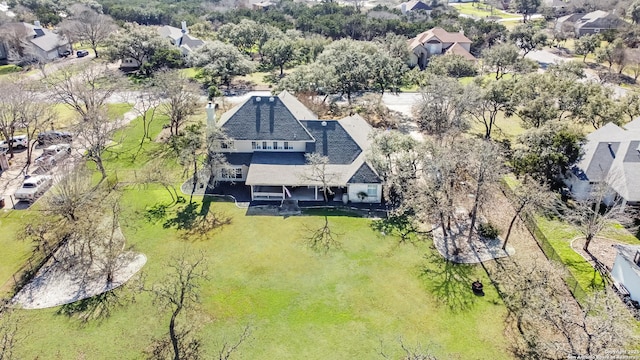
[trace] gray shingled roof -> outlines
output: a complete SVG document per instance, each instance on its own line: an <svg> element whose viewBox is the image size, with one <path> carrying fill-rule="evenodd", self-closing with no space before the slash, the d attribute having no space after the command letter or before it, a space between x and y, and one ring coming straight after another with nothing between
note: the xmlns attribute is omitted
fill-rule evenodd
<svg viewBox="0 0 640 360"><path fill-rule="evenodd" d="M227 163L231 165L242 165L249 166L252 160L253 153L236 153L233 152L229 153L224 153Z"/></svg>
<svg viewBox="0 0 640 360"><path fill-rule="evenodd" d="M254 152L251 164L276 165L304 165L306 162L305 158L304 153L296 152Z"/></svg>
<svg viewBox="0 0 640 360"><path fill-rule="evenodd" d="M366 183L371 184L382 183L381 179L376 172L372 170L372 169L367 163L363 163L353 176L349 179L348 183Z"/></svg>
<svg viewBox="0 0 640 360"><path fill-rule="evenodd" d="M598 182L604 180L608 173L616 157L617 152L620 146L620 142L600 142L597 146L595 152L589 165L585 172L588 180Z"/></svg>
<svg viewBox="0 0 640 360"><path fill-rule="evenodd" d="M301 141L315 141L305 128L287 108L278 97L263 97L253 96L247 100L244 104L235 110L221 126L225 133L231 138L238 140L258 140Z"/></svg>
<svg viewBox="0 0 640 360"><path fill-rule="evenodd" d="M311 153L315 152L328 157L330 164L351 164L358 156L363 151L346 130L342 127L338 121L317 121L303 121L302 123L309 131L316 140L316 143L307 143L307 152Z"/></svg>

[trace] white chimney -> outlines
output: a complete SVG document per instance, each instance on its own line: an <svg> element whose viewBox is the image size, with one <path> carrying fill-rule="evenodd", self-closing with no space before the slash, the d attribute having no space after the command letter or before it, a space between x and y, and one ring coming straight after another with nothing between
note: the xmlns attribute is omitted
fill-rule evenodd
<svg viewBox="0 0 640 360"><path fill-rule="evenodd" d="M406 3L402 3L401 6L401 13L404 15L406 15L407 9L407 5Z"/></svg>
<svg viewBox="0 0 640 360"><path fill-rule="evenodd" d="M211 129L215 128L216 122L216 118L215 113L217 105L215 105L211 102L209 102L205 108L207 116L207 127Z"/></svg>
<svg viewBox="0 0 640 360"><path fill-rule="evenodd" d="M182 21L181 24L181 30L183 34L186 34L188 32L187 25L186 21Z"/></svg>
<svg viewBox="0 0 640 360"><path fill-rule="evenodd" d="M40 21L36 20L35 22L34 20L34 27L37 29L41 29L41 26Z"/></svg>

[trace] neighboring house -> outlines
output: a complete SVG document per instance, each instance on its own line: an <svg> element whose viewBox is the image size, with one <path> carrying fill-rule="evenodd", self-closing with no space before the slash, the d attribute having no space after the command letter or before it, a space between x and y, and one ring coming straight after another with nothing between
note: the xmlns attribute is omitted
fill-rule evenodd
<svg viewBox="0 0 640 360"><path fill-rule="evenodd" d="M462 32L456 32L450 33L441 28L436 27L420 34L409 41L409 48L411 52L410 62L410 66L418 66L423 70L426 66L431 56L445 54L455 54L460 55L471 61L477 60L470 52L470 48L472 41L465 36Z"/></svg>
<svg viewBox="0 0 640 360"><path fill-rule="evenodd" d="M230 167L223 169L215 176L218 181L242 183L250 188L252 200L279 200L289 199L305 201L323 201L323 183L320 177L314 175L314 168L306 162L305 154L318 153L328 158L328 163L325 167L325 180L334 194L333 201L343 201L344 193L352 202L380 203L382 196L382 180L366 160L366 154L370 146L369 135L372 128L361 116L355 115L338 120L321 120L292 95L285 91L276 96L266 97L254 96L223 114L217 124L230 140L220 144L220 149L225 155Z"/></svg>
<svg viewBox="0 0 640 360"><path fill-rule="evenodd" d="M566 15L569 10L571 5L568 1L562 0L545 0L544 5L548 6L554 10L554 14L559 15Z"/></svg>
<svg viewBox="0 0 640 360"><path fill-rule="evenodd" d="M255 10L260 10L264 11L268 10L273 7L276 6L276 3L267 0L263 0L252 4L252 9Z"/></svg>
<svg viewBox="0 0 640 360"><path fill-rule="evenodd" d="M158 32L163 38L168 38L173 45L180 49L183 55L187 55L194 50L204 45L204 41L190 35L189 35L187 26L186 21L182 21L181 25L181 29L175 27L169 26L164 26L159 29Z"/></svg>
<svg viewBox="0 0 640 360"><path fill-rule="evenodd" d="M629 24L613 13L609 13L604 11L599 10L584 14L574 14L568 15L558 18L555 27L557 31L561 31L565 23L573 24L576 38L588 34L597 34L603 31L614 29L617 30Z"/></svg>
<svg viewBox="0 0 640 360"><path fill-rule="evenodd" d="M418 11L422 11L429 15L432 13L433 7L419 0L413 0L402 3L395 7L400 10L403 15L404 15L408 12Z"/></svg>
<svg viewBox="0 0 640 360"><path fill-rule="evenodd" d="M0 27L0 32L3 35L0 47L0 60L8 60L12 53L18 54L15 56L36 58L48 61L60 57L63 52L70 51L71 47L67 38L52 31L41 27L39 21L35 21L33 25L26 23L11 23L5 24Z"/></svg>
<svg viewBox="0 0 640 360"><path fill-rule="evenodd" d="M618 251L617 255L615 259L611 275L614 280L617 287L624 293L625 291L629 293L631 299L640 302L640 246L624 245L615 245ZM620 285L623 285L623 289Z"/></svg>
<svg viewBox="0 0 640 360"><path fill-rule="evenodd" d="M181 52L183 56L186 56L194 50L204 45L205 42L189 34L186 21L181 21L181 28L178 28L166 25L158 28L158 34L162 37L168 39L170 43L178 48ZM136 59L126 58L121 61L120 69L138 69L141 65Z"/></svg>
<svg viewBox="0 0 640 360"><path fill-rule="evenodd" d="M609 123L588 135L586 144L583 146L584 156L567 174L565 182L576 199L585 199L589 194L593 185L605 181L612 190L630 204L640 204L640 117L621 128L613 123ZM613 193L604 202L611 203Z"/></svg>

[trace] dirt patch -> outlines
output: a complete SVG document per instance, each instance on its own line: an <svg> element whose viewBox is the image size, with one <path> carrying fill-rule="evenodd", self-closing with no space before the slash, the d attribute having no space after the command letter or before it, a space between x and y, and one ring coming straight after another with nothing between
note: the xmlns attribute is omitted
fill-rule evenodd
<svg viewBox="0 0 640 360"><path fill-rule="evenodd" d="M594 261L592 257L594 257L606 266L610 272L613 266L617 253L617 249L613 246L622 244L620 242L604 238L594 238L589 245L589 253L583 250L585 239L583 238L576 238L571 243L571 248L588 261L594 267Z"/></svg>

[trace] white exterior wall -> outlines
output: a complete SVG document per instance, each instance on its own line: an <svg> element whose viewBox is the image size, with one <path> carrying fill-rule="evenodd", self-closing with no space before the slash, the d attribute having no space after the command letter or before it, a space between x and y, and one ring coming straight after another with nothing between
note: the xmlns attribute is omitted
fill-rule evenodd
<svg viewBox="0 0 640 360"><path fill-rule="evenodd" d="M222 149L223 151L228 152L233 152L250 153L256 151L252 147L252 141L244 140L234 140L234 149ZM306 142L300 141L289 141L289 145L294 148L290 150L280 149L275 150L273 149L260 149L257 151L276 151L283 152L281 151L297 152L304 152L306 149ZM271 141L267 141L268 145L272 147L273 140L269 140ZM284 141L278 141L280 147L284 145ZM255 141L261 144L262 144L262 141Z"/></svg>
<svg viewBox="0 0 640 360"><path fill-rule="evenodd" d="M569 188L573 197L577 200L583 200L587 198L591 190L591 184L587 181L578 179L573 173L569 172L569 176L565 179L565 183Z"/></svg>
<svg viewBox="0 0 640 360"><path fill-rule="evenodd" d="M611 274L615 281L622 284L626 287L630 294L630 296L633 300L640 301L640 274L634 270L628 260L624 258L620 253L616 257Z"/></svg>
<svg viewBox="0 0 640 360"><path fill-rule="evenodd" d="M380 203L382 196L382 184L348 184L347 190L348 190L349 201L353 202L372 203ZM369 197L362 200L358 197L358 193L362 192L367 193L368 185L377 185L377 193L376 197Z"/></svg>

